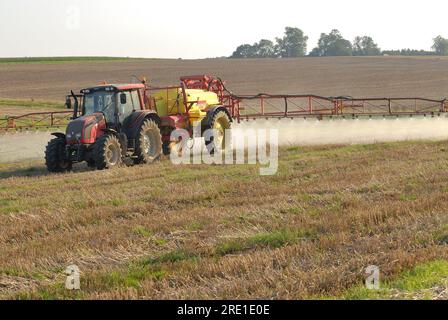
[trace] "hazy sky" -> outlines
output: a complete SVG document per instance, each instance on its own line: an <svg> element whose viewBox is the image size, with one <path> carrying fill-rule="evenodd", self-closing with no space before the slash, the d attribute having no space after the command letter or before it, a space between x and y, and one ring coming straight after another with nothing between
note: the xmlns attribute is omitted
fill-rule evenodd
<svg viewBox="0 0 448 320"><path fill-rule="evenodd" d="M162 1L136 0L120 1L114 0L0 0L0 57L27 56L52 56L85 55L182 58L198 58L230 55L239 44L255 42L262 38L272 39L283 34L285 26L299 27L309 36L308 49L314 48L321 32L327 33L334 28L339 29L347 39L352 40L357 35L370 35L384 49L397 49L407 47L430 50L433 38L440 34L448 38L448 2L444 0L378 0L372 1L350 0L313 0L301 1L283 0L257 1L229 0L213 1L197 0L193 1L177 0Z"/></svg>

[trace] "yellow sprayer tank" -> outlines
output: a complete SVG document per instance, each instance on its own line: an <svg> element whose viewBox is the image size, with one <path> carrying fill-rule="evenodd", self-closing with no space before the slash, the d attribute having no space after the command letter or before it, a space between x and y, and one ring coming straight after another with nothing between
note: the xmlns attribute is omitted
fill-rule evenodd
<svg viewBox="0 0 448 320"><path fill-rule="evenodd" d="M195 121L200 121L205 117L208 110L212 107L220 104L218 96L213 92L197 89L186 89L187 103L188 107L191 103L191 107L188 112L190 124L193 125ZM181 88L168 88L154 93L150 96L154 99L158 115L162 117L164 116L180 114L185 114L186 112L183 93Z"/></svg>

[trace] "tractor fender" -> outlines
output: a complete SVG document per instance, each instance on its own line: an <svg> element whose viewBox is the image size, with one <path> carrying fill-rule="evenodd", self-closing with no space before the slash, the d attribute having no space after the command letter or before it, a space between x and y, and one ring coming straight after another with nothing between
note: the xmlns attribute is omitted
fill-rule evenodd
<svg viewBox="0 0 448 320"><path fill-rule="evenodd" d="M56 137L64 140L65 142L66 138L66 135L63 133L59 132L55 132L50 134Z"/></svg>
<svg viewBox="0 0 448 320"><path fill-rule="evenodd" d="M226 107L222 106L215 106L208 111L205 118L202 121L202 127L203 129L210 128L211 124L212 121L215 114L216 113L220 111L224 111L228 116L231 122L233 122L233 119L229 111Z"/></svg>
<svg viewBox="0 0 448 320"><path fill-rule="evenodd" d="M126 121L124 128L125 131L128 138L129 139L136 139L138 135L141 126L143 122L147 119L153 120L153 121L157 123L158 126L160 126L161 122L160 118L155 111L137 111L133 113L132 113Z"/></svg>
<svg viewBox="0 0 448 320"><path fill-rule="evenodd" d="M156 112L149 112L145 117L144 119L148 119L152 120L157 123L158 126L162 125L161 124L161 120L159 116L158 116Z"/></svg>

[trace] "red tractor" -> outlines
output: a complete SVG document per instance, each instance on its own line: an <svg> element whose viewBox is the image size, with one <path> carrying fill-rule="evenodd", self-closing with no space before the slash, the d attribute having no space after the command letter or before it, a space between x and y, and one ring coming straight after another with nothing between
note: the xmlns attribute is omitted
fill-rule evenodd
<svg viewBox="0 0 448 320"><path fill-rule="evenodd" d="M72 120L68 125L65 133L52 133L56 137L48 143L45 154L46 166L50 172L62 172L70 170L73 163L86 161L90 167L101 169L112 168L124 162L143 163L152 163L162 155L162 145L160 129L160 118L154 110L145 110L145 84L128 84L126 85L104 85L81 90L81 94L77 95L73 93L67 97L66 105L70 108L74 99L74 115Z"/></svg>
<svg viewBox="0 0 448 320"><path fill-rule="evenodd" d="M148 87L145 80L138 84L112 85L103 85L81 90L80 94L71 93L66 99L66 106L74 109L72 121L67 125L66 133L52 133L56 137L48 143L45 153L46 165L50 172L63 172L71 169L73 163L86 161L89 166L100 170L115 167L122 163L131 164L151 163L159 159L163 153L168 154L171 147L180 141L172 141L171 134L175 129L183 129L193 133L193 125L199 123L203 134L209 128L214 132L205 143L211 154L218 148L223 151L226 145L224 131L230 129L233 113L232 101L224 92L224 87L221 80L206 76L181 77L181 85L161 88Z"/></svg>

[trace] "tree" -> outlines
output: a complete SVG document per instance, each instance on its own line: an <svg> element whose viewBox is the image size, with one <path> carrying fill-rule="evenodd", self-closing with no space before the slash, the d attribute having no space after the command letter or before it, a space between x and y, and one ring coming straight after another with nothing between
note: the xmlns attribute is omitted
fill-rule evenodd
<svg viewBox="0 0 448 320"><path fill-rule="evenodd" d="M276 56L276 47L272 41L264 39L257 43L252 44L254 45L245 44L237 47L236 51L232 54L231 58L268 58Z"/></svg>
<svg viewBox="0 0 448 320"><path fill-rule="evenodd" d="M432 56L436 55L436 52L432 51L419 50L411 49L402 49L400 50L386 50L382 52L383 55L396 56Z"/></svg>
<svg viewBox="0 0 448 320"><path fill-rule="evenodd" d="M435 38L433 39L434 43L432 47L432 48L438 56L439 55L448 55L448 39L446 39L439 35Z"/></svg>
<svg viewBox="0 0 448 320"><path fill-rule="evenodd" d="M285 32L283 38L276 38L278 51L279 56L283 58L298 57L306 55L308 37L304 35L303 31L298 28L286 27Z"/></svg>
<svg viewBox="0 0 448 320"><path fill-rule="evenodd" d="M358 56L374 56L381 55L381 50L371 37L366 36L360 37L359 36L355 38L353 45L353 55Z"/></svg>
<svg viewBox="0 0 448 320"><path fill-rule="evenodd" d="M263 39L258 43L254 45L254 46L256 50L256 56L262 58L271 58L276 56L276 51L277 51L276 47L272 41L264 39Z"/></svg>
<svg viewBox="0 0 448 320"><path fill-rule="evenodd" d="M347 40L343 38L341 34L338 30L334 29L328 34L322 33L318 42L318 46L311 51L310 56L352 56L353 52L352 44Z"/></svg>
<svg viewBox="0 0 448 320"><path fill-rule="evenodd" d="M245 44L238 46L234 53L232 54L231 58L251 58L256 56L256 49L252 46L248 44Z"/></svg>

